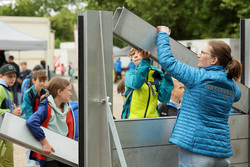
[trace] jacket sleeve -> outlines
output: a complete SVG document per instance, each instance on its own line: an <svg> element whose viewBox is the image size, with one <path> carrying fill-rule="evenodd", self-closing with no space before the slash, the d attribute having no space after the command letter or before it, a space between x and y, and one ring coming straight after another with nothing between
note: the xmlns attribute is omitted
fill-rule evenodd
<svg viewBox="0 0 250 167"><path fill-rule="evenodd" d="M159 32L157 36L157 50L158 54L159 62L163 69L169 74L181 82L186 86L190 88L194 86L194 85L198 83L200 76L200 70L187 65L188 64L182 63L175 58L172 53L169 41L169 37L167 33L163 32Z"/></svg>
<svg viewBox="0 0 250 167"><path fill-rule="evenodd" d="M139 66L138 65L137 71L133 70L129 70L126 72L125 83L126 87L130 88L131 89L140 89L142 86L148 74L150 65L150 61L149 59L147 60L142 59Z"/></svg>
<svg viewBox="0 0 250 167"><path fill-rule="evenodd" d="M47 106L46 108L46 104L40 104L37 111L33 114L27 119L26 123L29 129L35 138L39 141L40 141L40 140L45 138L45 134L41 127L41 125L44 121L45 120L48 113Z"/></svg>
<svg viewBox="0 0 250 167"><path fill-rule="evenodd" d="M22 114L23 116L25 113L25 118L29 118L33 113L32 98L31 100L28 94L28 91L26 91L23 98L23 102L21 106Z"/></svg>
<svg viewBox="0 0 250 167"><path fill-rule="evenodd" d="M0 88L0 106L4 105L2 104L4 101L6 93L3 87L1 85ZM0 108L0 115L7 111L8 112L10 112L10 109L4 109Z"/></svg>
<svg viewBox="0 0 250 167"><path fill-rule="evenodd" d="M162 80L160 85L159 88L158 100L163 103L167 103L170 99L171 95L171 92L174 86L172 79L169 75L166 75L162 74L161 77L162 75Z"/></svg>

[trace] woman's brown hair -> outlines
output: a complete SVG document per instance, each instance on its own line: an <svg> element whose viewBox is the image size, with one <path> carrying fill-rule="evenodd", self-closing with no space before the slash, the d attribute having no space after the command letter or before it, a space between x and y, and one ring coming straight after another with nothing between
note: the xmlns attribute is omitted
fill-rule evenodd
<svg viewBox="0 0 250 167"><path fill-rule="evenodd" d="M46 96L52 95L53 99L54 98L58 95L57 92L59 90L63 91L67 86L71 84L69 81L60 77L55 77L49 81L46 85L45 88L49 91L46 94L46 95L41 96L40 101L42 101L45 97Z"/></svg>
<svg viewBox="0 0 250 167"><path fill-rule="evenodd" d="M240 77L241 75L242 70L242 66L240 62L236 59L231 56L231 48L225 42L218 40L212 40L208 42L208 45L212 47L211 53L213 57L217 57L218 59L218 65L220 65L224 67L227 71L227 78L231 79L233 78L235 79Z"/></svg>

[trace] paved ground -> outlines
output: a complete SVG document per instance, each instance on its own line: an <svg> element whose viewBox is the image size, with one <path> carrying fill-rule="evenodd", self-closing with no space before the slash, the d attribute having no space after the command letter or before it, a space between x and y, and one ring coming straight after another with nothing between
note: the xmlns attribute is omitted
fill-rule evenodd
<svg viewBox="0 0 250 167"><path fill-rule="evenodd" d="M118 95L116 90L117 84L113 84L113 105L114 117L115 115L116 119L120 119L121 115L122 108L123 104L123 99L121 95L119 93ZM18 145L14 144L14 166L17 167L23 167L27 166L26 163L25 148L22 147ZM73 83L75 91L78 92L78 83L76 79L74 83Z"/></svg>

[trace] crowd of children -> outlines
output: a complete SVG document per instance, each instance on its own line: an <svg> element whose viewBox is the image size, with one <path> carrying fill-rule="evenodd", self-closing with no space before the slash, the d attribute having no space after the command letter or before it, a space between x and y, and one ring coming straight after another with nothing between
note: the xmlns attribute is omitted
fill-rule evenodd
<svg viewBox="0 0 250 167"><path fill-rule="evenodd" d="M47 83L48 78L44 70L37 70L32 73L32 77L30 80L33 85L25 91L21 107L16 107L14 101L12 87L16 81L17 71L15 67L9 63L0 68L0 115L5 112L9 112L13 114L21 117L27 120L26 122L29 129L36 139L42 143L43 147L43 154L48 156L51 155L51 151L56 151L48 142L43 131L39 126L43 126L51 130L73 139L78 141L78 101L70 101L72 83L60 77L55 77ZM48 167L59 166L68 166L50 158L45 158L34 152L27 149L26 148L27 166L35 166L39 165ZM0 139L0 166L14 167L13 152L13 143L9 142L8 140Z"/></svg>

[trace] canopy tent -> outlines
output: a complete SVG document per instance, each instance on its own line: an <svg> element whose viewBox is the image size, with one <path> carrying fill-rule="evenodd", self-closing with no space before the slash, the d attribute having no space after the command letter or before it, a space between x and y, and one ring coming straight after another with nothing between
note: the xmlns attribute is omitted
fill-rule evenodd
<svg viewBox="0 0 250 167"><path fill-rule="evenodd" d="M47 50L47 41L45 40L33 37L19 31L12 27L1 21L0 22L0 50L22 51L27 50Z"/></svg>
<svg viewBox="0 0 250 167"><path fill-rule="evenodd" d="M127 57L130 50L131 50L131 46L127 46L121 49L117 48L118 47L114 48L113 49L113 53L115 57Z"/></svg>

